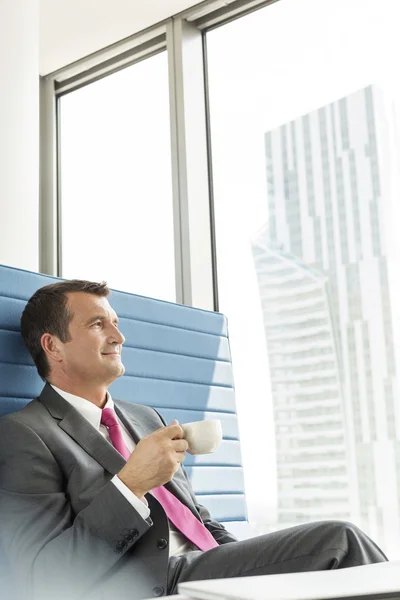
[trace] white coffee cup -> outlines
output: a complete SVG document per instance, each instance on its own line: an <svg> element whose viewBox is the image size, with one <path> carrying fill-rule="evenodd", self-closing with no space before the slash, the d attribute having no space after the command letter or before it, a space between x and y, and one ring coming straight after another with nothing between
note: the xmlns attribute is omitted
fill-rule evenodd
<svg viewBox="0 0 400 600"><path fill-rule="evenodd" d="M188 452L193 455L213 453L219 446L222 440L222 430L221 421L218 419L210 419L201 421L182 424L180 425L184 431L185 438L189 445Z"/></svg>

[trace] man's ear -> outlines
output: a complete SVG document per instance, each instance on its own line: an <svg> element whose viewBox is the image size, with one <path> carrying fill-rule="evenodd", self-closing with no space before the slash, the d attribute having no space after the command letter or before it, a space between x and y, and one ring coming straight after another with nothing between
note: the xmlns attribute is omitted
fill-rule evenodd
<svg viewBox="0 0 400 600"><path fill-rule="evenodd" d="M48 333L44 333L41 338L41 345L44 351L48 358L48 359L52 360L56 362L62 362L63 358L62 347L62 343L57 336Z"/></svg>

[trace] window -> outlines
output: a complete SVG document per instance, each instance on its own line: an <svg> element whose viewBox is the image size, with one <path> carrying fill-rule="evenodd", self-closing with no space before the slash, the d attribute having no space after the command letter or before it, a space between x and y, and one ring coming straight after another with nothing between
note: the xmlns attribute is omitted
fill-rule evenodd
<svg viewBox="0 0 400 600"><path fill-rule="evenodd" d="M61 171L62 277L106 280L113 288L172 301L176 299L175 290L174 237L173 226L167 52L163 52L70 93L60 98Z"/></svg>
<svg viewBox="0 0 400 600"><path fill-rule="evenodd" d="M398 267L400 252L399 162L400 82L396 61L400 48L393 1L327 0L282 0L207 33L207 46L219 302L219 309L228 316L241 431L250 521L262 532L322 518L350 519L375 538L391 558L400 558L399 398L400 278ZM337 487L341 496L325 491Z"/></svg>

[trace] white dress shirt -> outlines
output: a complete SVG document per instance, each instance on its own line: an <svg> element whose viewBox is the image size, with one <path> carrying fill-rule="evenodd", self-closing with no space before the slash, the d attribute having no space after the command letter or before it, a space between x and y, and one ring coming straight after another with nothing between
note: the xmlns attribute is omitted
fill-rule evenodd
<svg viewBox="0 0 400 600"><path fill-rule="evenodd" d="M111 443L108 429L101 422L102 409L91 402L85 399L66 392L52 385L53 389L76 409L107 441ZM150 515L150 510L147 505L143 502L115 475L111 480L118 490L135 509L143 519L147 519ZM198 549L180 532L169 521L170 535L170 548L169 552L170 556L182 554ZM133 451L136 445L126 428L115 412L121 431L123 440L129 452ZM109 392L107 392L107 400L104 408L109 408L114 410L114 403Z"/></svg>

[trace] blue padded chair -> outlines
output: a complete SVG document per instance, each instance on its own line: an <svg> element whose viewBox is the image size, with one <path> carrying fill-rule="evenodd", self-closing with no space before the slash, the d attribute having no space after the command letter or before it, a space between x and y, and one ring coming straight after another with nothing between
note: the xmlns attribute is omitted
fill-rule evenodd
<svg viewBox="0 0 400 600"><path fill-rule="evenodd" d="M200 502L206 506L214 517L240 538L249 537L246 513L243 478L231 362L226 319L222 314L206 311L113 290L110 301L120 318L120 328L126 338L122 357L126 368L125 375L114 382L110 389L113 397L155 407L168 423L176 418L182 423L211 418L222 419L223 442L214 454L193 457L187 454L185 465ZM43 384L23 343L19 330L20 317L26 301L38 288L53 282L56 278L0 265L0 416L18 410L41 392Z"/></svg>

